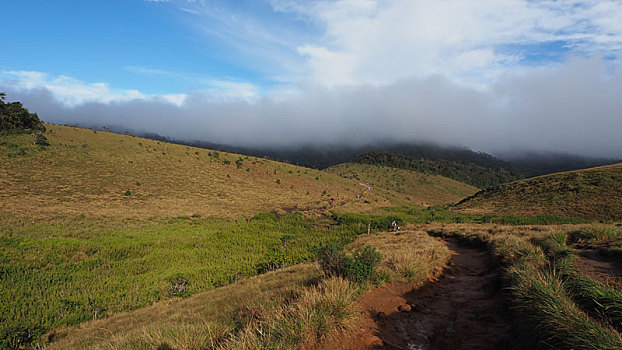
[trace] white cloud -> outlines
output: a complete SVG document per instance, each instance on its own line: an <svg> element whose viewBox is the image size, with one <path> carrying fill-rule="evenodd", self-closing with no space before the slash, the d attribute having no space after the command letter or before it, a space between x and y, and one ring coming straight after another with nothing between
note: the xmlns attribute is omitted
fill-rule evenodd
<svg viewBox="0 0 622 350"><path fill-rule="evenodd" d="M336 144L357 145L379 142L432 142L455 145L467 145L474 149L495 153L509 153L519 151L553 151L595 156L622 157L622 124L619 119L622 106L622 59L612 63L598 59L576 58L554 67L528 70L501 75L490 89L477 89L457 84L439 75L423 78L408 78L387 85L353 87L346 89L328 89L316 86L275 98L256 96L255 87L243 83L213 82L213 88L220 92L216 97L211 89L192 91L183 96L162 96L111 103L91 102L70 108L58 102L48 89L17 89L15 84L0 81L0 91L7 91L8 99L23 101L26 106L47 122L66 123L79 123L83 125L114 125L137 130L146 130L177 138L247 146L268 145L280 147L311 144L332 146ZM33 80L41 79L41 74L29 72ZM183 99L183 103L171 104L176 98ZM232 98L244 94L248 99Z"/></svg>
<svg viewBox="0 0 622 350"><path fill-rule="evenodd" d="M179 9L180 11L195 15L200 15L200 12L194 9L192 9L184 7L179 7Z"/></svg>
<svg viewBox="0 0 622 350"><path fill-rule="evenodd" d="M611 0L528 1L524 0L450 0L438 1L416 0L349 0L300 2L289 0L272 0L274 10L302 15L324 25L325 33L319 43L300 45L297 50L306 60L309 70L308 75L314 82L329 86L360 84L387 84L409 76L425 77L434 74L443 74L458 82L478 84L489 83L506 68L519 67L521 55L529 53L530 46L565 41L572 53L584 55L618 52L622 47L622 2ZM518 49L503 49L513 45L521 45L527 52Z"/></svg>
<svg viewBox="0 0 622 350"><path fill-rule="evenodd" d="M42 88L47 89L60 102L68 106L74 106L89 102L100 102L105 103L125 101L137 99L143 99L147 97L137 90L132 89L124 90L110 88L108 84L100 82L90 83L86 83L71 77L63 75L52 77L45 73L33 71L0 71L0 79L3 79L5 84L8 82L17 90L26 90Z"/></svg>
<svg viewBox="0 0 622 350"><path fill-rule="evenodd" d="M24 91L42 89L49 91L55 99L65 106L72 107L89 103L119 103L134 100L159 100L179 106L183 105L188 97L188 93L162 94L145 94L133 89L113 89L108 84L99 82L87 83L68 76L51 76L45 73L34 71L0 71L0 84L11 87L12 91ZM260 97L259 88L254 84L240 81L224 80L202 77L195 78L203 87L193 92L212 102L236 101L254 102ZM126 69L135 72L167 76L179 79L191 79L190 75L151 68L132 66Z"/></svg>

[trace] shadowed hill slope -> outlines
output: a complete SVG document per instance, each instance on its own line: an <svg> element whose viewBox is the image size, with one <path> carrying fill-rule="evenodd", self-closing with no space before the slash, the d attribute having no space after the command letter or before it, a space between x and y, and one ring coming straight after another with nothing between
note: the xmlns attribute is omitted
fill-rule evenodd
<svg viewBox="0 0 622 350"><path fill-rule="evenodd" d="M32 216L71 215L130 217L166 217L199 214L205 216L248 216L267 211L289 211L326 207L329 196L346 197L344 209L355 210L361 203L355 200L362 187L355 181L324 172L263 159L201 149L134 137L65 126L47 125L48 131L44 133L51 145L44 147L34 146L32 135L7 135L0 139L0 214L28 215ZM371 193L366 206L387 205L386 201Z"/></svg>
<svg viewBox="0 0 622 350"><path fill-rule="evenodd" d="M478 188L442 176L426 174L414 171L383 166L378 166L366 164L348 163L327 168L326 171L346 178L359 180L369 184L375 188L381 188L392 192L398 194L406 200L426 206L453 203L476 192Z"/></svg>
<svg viewBox="0 0 622 350"><path fill-rule="evenodd" d="M459 181L476 187L482 189L519 179L521 175L511 170L500 167L485 167L473 163L453 161L442 159L432 160L414 157L402 154L389 152L368 152L357 157L356 163L378 165L410 170L421 172L427 174L439 175Z"/></svg>
<svg viewBox="0 0 622 350"><path fill-rule="evenodd" d="M563 217L574 217L586 219L607 220L622 220L622 164L607 166L553 174L517 181L484 190L460 202L456 207L460 211L472 213L488 213L493 214L531 216L548 214Z"/></svg>

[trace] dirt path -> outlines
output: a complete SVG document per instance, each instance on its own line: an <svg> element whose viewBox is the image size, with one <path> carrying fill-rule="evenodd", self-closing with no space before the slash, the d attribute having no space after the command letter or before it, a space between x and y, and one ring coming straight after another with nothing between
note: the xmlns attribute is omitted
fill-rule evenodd
<svg viewBox="0 0 622 350"><path fill-rule="evenodd" d="M611 286L619 290L622 290L622 262L618 259L609 257L605 257L599 254L596 250L590 249L574 249L574 253L579 257L576 261L580 272L584 275Z"/></svg>
<svg viewBox="0 0 622 350"><path fill-rule="evenodd" d="M435 349L511 349L510 330L498 284L498 274L487 251L478 249L465 247L449 240L448 245L452 255L449 268L439 280L416 290L409 289L404 286L392 285L372 290L361 298L360 303L363 309L364 327L356 336L348 340L342 340L341 348L358 349L374 349L378 348L422 350Z"/></svg>

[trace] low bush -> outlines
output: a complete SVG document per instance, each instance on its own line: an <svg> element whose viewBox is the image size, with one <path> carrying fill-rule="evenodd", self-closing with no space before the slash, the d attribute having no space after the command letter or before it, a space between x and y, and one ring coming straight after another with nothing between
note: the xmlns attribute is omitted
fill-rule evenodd
<svg viewBox="0 0 622 350"><path fill-rule="evenodd" d="M320 249L318 253L318 261L323 272L326 277L342 277L358 283L365 283L372 280L376 277L376 268L381 260L381 254L375 248L371 247L360 248L354 251L352 255L347 255L342 249L334 245L328 245Z"/></svg>
<svg viewBox="0 0 622 350"><path fill-rule="evenodd" d="M34 143L35 145L44 146L48 146L50 145L47 139L43 134L39 133L35 133L34 136Z"/></svg>

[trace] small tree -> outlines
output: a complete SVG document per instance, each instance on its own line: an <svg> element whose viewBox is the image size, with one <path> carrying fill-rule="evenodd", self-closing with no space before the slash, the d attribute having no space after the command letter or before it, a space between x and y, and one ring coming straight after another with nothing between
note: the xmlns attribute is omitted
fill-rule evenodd
<svg viewBox="0 0 622 350"><path fill-rule="evenodd" d="M42 132L46 129L36 113L31 113L19 102L12 102L6 103L5 101L6 93L0 93L0 131L6 131L12 133L29 133L33 131L38 131Z"/></svg>
<svg viewBox="0 0 622 350"><path fill-rule="evenodd" d="M49 146L49 143L47 139L43 134L39 133L35 133L34 136L34 143L35 145L44 146Z"/></svg>

